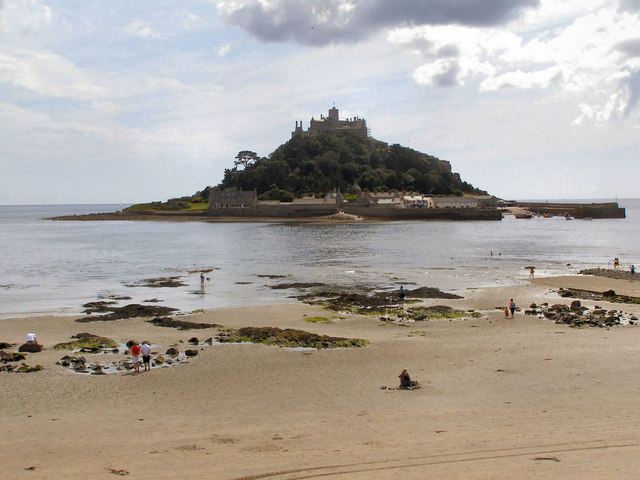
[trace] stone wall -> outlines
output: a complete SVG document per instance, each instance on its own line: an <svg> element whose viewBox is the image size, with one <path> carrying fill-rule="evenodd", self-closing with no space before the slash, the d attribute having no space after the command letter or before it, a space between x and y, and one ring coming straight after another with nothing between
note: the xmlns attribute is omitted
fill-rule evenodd
<svg viewBox="0 0 640 480"><path fill-rule="evenodd" d="M567 213L573 217L578 218L583 218L587 217L594 218L626 218L626 212L625 208L620 208L617 202L597 203L587 203L583 204L577 203L517 202L517 205L527 209L534 213L560 215Z"/></svg>

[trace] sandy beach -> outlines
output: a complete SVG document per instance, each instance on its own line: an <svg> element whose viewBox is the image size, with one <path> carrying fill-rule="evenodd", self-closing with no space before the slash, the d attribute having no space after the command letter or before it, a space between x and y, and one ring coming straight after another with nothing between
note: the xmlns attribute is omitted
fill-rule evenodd
<svg viewBox="0 0 640 480"><path fill-rule="evenodd" d="M570 304L572 299L550 293L559 286L640 296L640 283L596 277L558 277L538 279L519 286L472 290L461 300L425 300L426 305L446 305L482 312L481 318L431 320L406 324L383 323L378 317L335 313L301 303L215 310L179 319L237 328L247 326L273 326L370 341L366 348L298 350L251 344L219 344L198 347L198 355L184 364L137 374L127 372L98 376L77 374L55 364L65 353L51 347L83 331L122 341L149 339L159 354L175 343L183 351L191 337L216 337L218 328L189 331L153 326L142 318L77 324L74 317L46 317L3 320L0 341L21 345L28 331L35 331L46 350L28 355L26 363L43 365L43 371L28 373L0 373L3 388L0 404L4 440L0 449L1 476L14 479L104 478L161 479L188 478L217 479L287 479L332 478L367 479L446 478L490 479L501 478L637 478L640 465L640 427L636 412L640 407L640 372L636 361L640 348L640 326L575 329L520 312L505 320L502 309L512 297L521 309L544 302ZM404 367L423 388L409 391L392 389ZM620 310L640 316L640 305L584 301L584 305ZM305 317L329 317L333 323L309 323Z"/></svg>

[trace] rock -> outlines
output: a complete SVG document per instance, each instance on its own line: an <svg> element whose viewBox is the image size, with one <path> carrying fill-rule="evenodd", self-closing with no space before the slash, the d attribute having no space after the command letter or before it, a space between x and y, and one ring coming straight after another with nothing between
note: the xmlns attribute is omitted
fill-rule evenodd
<svg viewBox="0 0 640 480"><path fill-rule="evenodd" d="M191 337L188 341L193 344L197 344L199 343L199 339L196 337Z"/></svg>
<svg viewBox="0 0 640 480"><path fill-rule="evenodd" d="M32 372L39 371L43 370L43 366L39 364L33 367L32 367L25 363L24 363L19 367L15 370L15 371L19 373L27 373Z"/></svg>
<svg viewBox="0 0 640 480"><path fill-rule="evenodd" d="M185 350L185 355L188 357L193 357L197 356L198 352L198 350L192 349L187 349L189 350Z"/></svg>
<svg viewBox="0 0 640 480"><path fill-rule="evenodd" d="M26 356L26 355L20 353L8 352L3 351L5 350L0 350L0 359L3 363L10 362L20 361L25 360Z"/></svg>
<svg viewBox="0 0 640 480"><path fill-rule="evenodd" d="M166 355L177 356L179 353L178 349L177 349L174 347L170 347L165 353Z"/></svg>
<svg viewBox="0 0 640 480"><path fill-rule="evenodd" d="M571 302L570 309L572 311L576 311L580 310L582 306L580 300L575 300Z"/></svg>
<svg viewBox="0 0 640 480"><path fill-rule="evenodd" d="M213 341L213 339L214 338L210 337L203 342L209 345L212 345Z"/></svg>
<svg viewBox="0 0 640 480"><path fill-rule="evenodd" d="M0 342L0 349L7 349L12 347L12 344L5 342Z"/></svg>
<svg viewBox="0 0 640 480"><path fill-rule="evenodd" d="M43 346L39 344L35 343L24 343L19 347L18 351L20 352L37 353L42 351Z"/></svg>
<svg viewBox="0 0 640 480"><path fill-rule="evenodd" d="M170 317L157 317L147 321L147 322L151 323L156 326L166 327L171 328L176 328L180 330L204 329L211 328L220 328L220 325L214 324L200 323L194 322L190 322L179 320L174 319Z"/></svg>

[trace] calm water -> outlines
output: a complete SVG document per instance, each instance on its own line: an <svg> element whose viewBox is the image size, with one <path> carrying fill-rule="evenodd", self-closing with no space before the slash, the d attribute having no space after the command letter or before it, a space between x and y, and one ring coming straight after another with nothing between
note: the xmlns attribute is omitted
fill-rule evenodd
<svg viewBox="0 0 640 480"><path fill-rule="evenodd" d="M573 273L580 268L606 265L615 256L620 257L623 267L640 262L640 199L619 201L627 210L627 219L565 221L561 218L522 220L507 217L500 222L396 222L392 223L287 225L271 223L59 222L42 220L49 216L121 210L122 205L16 206L0 207L0 252L2 260L0 275L0 317L56 313L77 314L84 303L108 294L132 296L129 303L158 298L165 305L188 311L204 308L281 303L294 292L287 290L273 290L267 286L281 282L323 282L348 286L396 287L401 284L438 287L448 291L463 291L469 287L516 283L529 278L524 266L535 265L537 276ZM163 276L180 276L188 286L176 288L126 287L130 283ZM198 273L188 272L205 268L215 268L201 293ZM286 279L270 280L256 275L286 275Z"/></svg>

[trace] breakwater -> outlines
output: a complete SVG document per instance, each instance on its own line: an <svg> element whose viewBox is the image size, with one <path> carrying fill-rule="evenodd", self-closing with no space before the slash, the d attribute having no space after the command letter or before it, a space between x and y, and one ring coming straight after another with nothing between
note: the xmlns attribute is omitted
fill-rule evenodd
<svg viewBox="0 0 640 480"><path fill-rule="evenodd" d="M626 218L626 213L625 208L619 206L617 202L595 203L559 203L537 202L517 202L517 206L525 208L534 213L544 214L563 215L567 214L576 218L584 218L588 217L596 219L611 218Z"/></svg>

